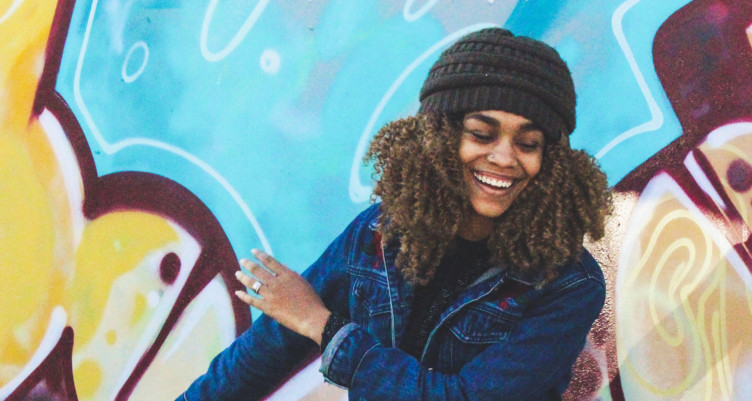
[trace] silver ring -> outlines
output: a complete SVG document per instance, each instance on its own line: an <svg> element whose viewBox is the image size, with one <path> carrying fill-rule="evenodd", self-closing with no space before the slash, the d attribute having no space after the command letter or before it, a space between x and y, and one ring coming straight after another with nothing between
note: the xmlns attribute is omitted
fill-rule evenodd
<svg viewBox="0 0 752 401"><path fill-rule="evenodd" d="M263 283L259 281L257 281L252 285L251 290L258 295L259 293L259 289L262 287Z"/></svg>

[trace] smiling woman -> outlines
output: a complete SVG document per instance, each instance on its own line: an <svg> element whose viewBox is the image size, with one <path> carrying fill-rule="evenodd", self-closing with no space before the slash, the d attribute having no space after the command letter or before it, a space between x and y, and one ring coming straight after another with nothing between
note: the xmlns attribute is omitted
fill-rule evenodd
<svg viewBox="0 0 752 401"><path fill-rule="evenodd" d="M375 160L377 182L373 194L382 200L361 213L302 276L262 252L253 251L258 262L240 261L250 274L238 272L237 278L256 295L238 292L236 296L265 313L249 330L213 361L207 374L196 380L183 396L183 400L262 399L312 352L322 352L321 372L328 381L347 389L352 400L558 400L570 381L572 365L585 343L586 336L605 301L605 283L600 267L583 247L583 237L601 238L611 203L606 178L589 155L570 149L568 138L575 126L575 94L570 72L553 47L496 27L469 34L445 50L431 70L421 92L419 114L387 124L374 138L366 158Z"/></svg>
<svg viewBox="0 0 752 401"><path fill-rule="evenodd" d="M540 171L543 155L544 136L541 130L531 121L526 118L500 110L467 113L463 121L463 130L459 150L459 155L466 187L472 208L459 228L459 236L468 239L479 240L490 236L494 219L502 215L526 186Z"/></svg>

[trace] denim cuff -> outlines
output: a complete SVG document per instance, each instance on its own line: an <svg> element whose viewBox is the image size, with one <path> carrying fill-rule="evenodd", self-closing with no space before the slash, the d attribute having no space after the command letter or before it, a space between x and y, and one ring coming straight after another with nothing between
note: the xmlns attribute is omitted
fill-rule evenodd
<svg viewBox="0 0 752 401"><path fill-rule="evenodd" d="M324 376L326 380L334 384L347 388L351 387L352 379L366 354L372 349L379 345L378 341L364 330L357 323L349 323L340 329L334 336L322 355L322 361L320 371Z"/></svg>
<svg viewBox="0 0 752 401"><path fill-rule="evenodd" d="M322 338L320 346L320 350L322 354L324 353L326 348L331 341L335 334L343 327L349 323L349 320L342 317L335 313L331 313L326 323L324 330L322 334Z"/></svg>

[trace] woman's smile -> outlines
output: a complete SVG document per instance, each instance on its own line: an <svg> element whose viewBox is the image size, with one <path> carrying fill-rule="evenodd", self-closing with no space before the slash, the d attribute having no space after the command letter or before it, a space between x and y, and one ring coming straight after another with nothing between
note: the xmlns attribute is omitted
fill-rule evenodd
<svg viewBox="0 0 752 401"><path fill-rule="evenodd" d="M503 177L495 177L487 173L479 172L474 170L473 174L477 181L484 187L489 186L492 191L496 190L496 191L508 189L514 184L514 180L509 178Z"/></svg>

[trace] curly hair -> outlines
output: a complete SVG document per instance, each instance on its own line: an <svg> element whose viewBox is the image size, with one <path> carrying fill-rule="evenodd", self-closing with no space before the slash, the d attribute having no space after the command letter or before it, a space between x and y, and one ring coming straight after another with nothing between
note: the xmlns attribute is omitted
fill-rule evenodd
<svg viewBox="0 0 752 401"><path fill-rule="evenodd" d="M432 278L438 265L456 236L464 215L472 210L459 156L461 116L435 113L423 113L394 121L383 127L374 138L365 157L366 162L373 161L375 170L373 177L376 182L372 198L380 197L382 214L378 229L385 242L398 242L400 247L396 259L396 265L408 281L418 285L426 285ZM594 159L584 152L570 149L567 136L560 141L546 144L540 172L521 192L506 212L496 219L492 233L487 242L493 263L503 263L511 272L534 278L541 285L555 278L560 265L575 259L582 250L585 235L596 241L604 235L605 220L611 210L610 195L605 174L599 169Z"/></svg>

